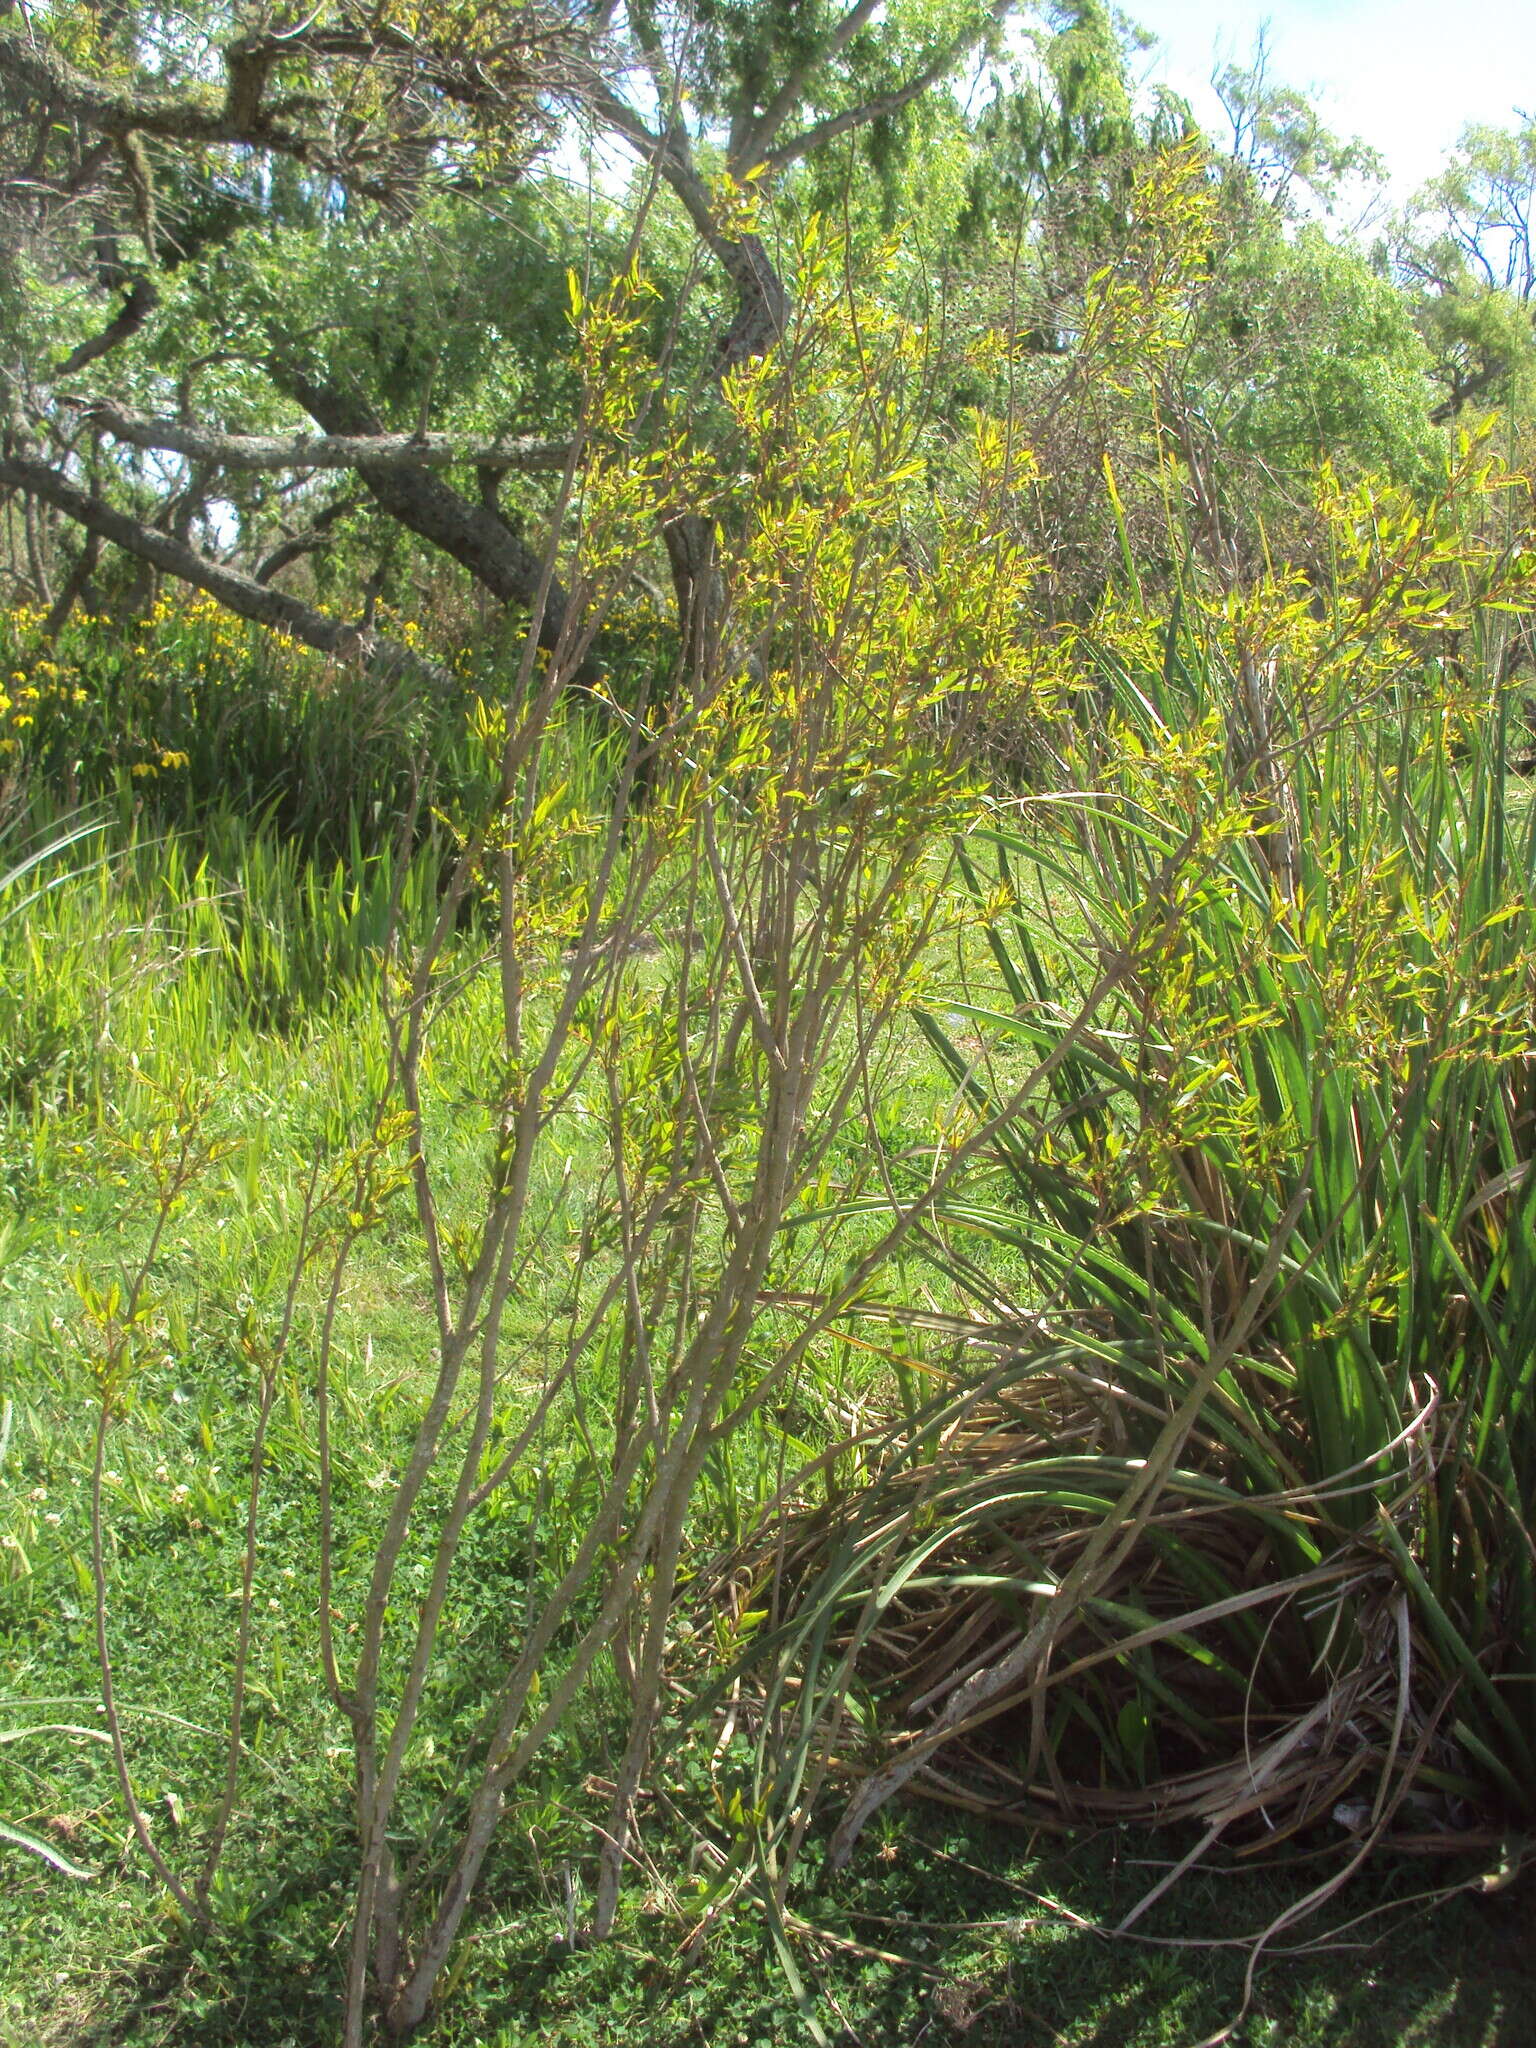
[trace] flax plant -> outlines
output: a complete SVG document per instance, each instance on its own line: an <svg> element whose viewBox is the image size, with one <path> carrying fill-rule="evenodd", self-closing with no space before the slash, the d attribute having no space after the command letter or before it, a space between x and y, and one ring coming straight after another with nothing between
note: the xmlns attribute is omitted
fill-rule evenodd
<svg viewBox="0 0 1536 2048"><path fill-rule="evenodd" d="M952 1367L937 1398L856 1449L863 1477L818 1508L791 1504L737 1566L776 1621L751 1652L767 1671L752 1793L782 1869L826 1772L877 1739L831 1843L841 1863L880 1804L911 1782L953 1802L1059 1820L1197 1821L1200 1850L1230 1831L1253 1842L1331 1824L1352 1861L1379 1839L1488 1847L1536 1812L1536 1559L1533 1555L1536 1179L1532 1179L1536 830L1506 792L1512 694L1500 678L1503 608L1524 604L1529 549L1468 540L1448 502L1439 519L1360 499L1348 517L1358 553L1325 617L1284 588L1187 603L1160 627L1111 609L1075 650L1101 716L1064 732L1051 794L1002 807L959 850L990 964L917 1019L987 1141L992 1166L938 1199L925 1244L937 1270L972 1306L951 1328L983 1361ZM1259 626L1267 637L1269 760L1262 778L1230 746L1230 710ZM1080 1000L1112 956L1132 963L1085 1029ZM1265 842L1283 829L1292 858L1276 864Z"/></svg>

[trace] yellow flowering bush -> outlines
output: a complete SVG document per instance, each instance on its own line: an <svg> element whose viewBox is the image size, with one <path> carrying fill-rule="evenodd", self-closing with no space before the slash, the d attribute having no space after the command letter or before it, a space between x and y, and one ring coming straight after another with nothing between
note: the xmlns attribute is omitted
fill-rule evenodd
<svg viewBox="0 0 1536 2048"><path fill-rule="evenodd" d="M474 661L458 664L465 687L435 702L419 683L388 686L239 620L207 596L174 589L132 620L77 613L53 642L44 638L42 613L24 605L0 611L0 780L57 805L117 796L174 824L193 825L212 808L264 814L303 844L331 854L345 848L356 823L369 844L388 843L419 785L463 767ZM390 629L409 646L421 645L425 630L416 619L390 619Z"/></svg>

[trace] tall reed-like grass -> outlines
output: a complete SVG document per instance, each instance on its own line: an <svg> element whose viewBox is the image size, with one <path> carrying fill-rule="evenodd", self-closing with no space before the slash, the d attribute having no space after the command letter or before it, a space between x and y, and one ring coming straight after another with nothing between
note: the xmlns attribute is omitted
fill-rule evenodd
<svg viewBox="0 0 1536 2048"><path fill-rule="evenodd" d="M367 851L354 820L347 857L318 861L267 825L226 810L207 817L199 842L91 817L41 826L0 881L0 1098L23 1105L91 1098L109 1086L116 1061L151 1058L186 1075L213 1072L222 1042L258 1028L285 1029L376 989L390 942L416 932L435 904L441 852L434 838L409 855Z"/></svg>

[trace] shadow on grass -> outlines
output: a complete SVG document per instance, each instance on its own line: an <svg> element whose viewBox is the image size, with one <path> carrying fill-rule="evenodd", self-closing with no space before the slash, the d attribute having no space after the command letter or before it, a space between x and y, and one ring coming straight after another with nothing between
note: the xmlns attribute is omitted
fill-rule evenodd
<svg viewBox="0 0 1536 2048"><path fill-rule="evenodd" d="M1143 1860L1175 1855L1184 1844L1110 1837L1036 1854L1019 1837L962 1831L912 1811L846 1876L795 1901L799 1917L820 1931L796 1946L810 2011L834 2048L967 2044L967 2048L1189 2048L1239 2017L1249 1938L1317 1882L1317 1870L1194 1872L1144 1924L1153 1941L1108 1938L1081 1922L1113 1924L1160 1874ZM1536 1888L1485 1898L1460 1895L1429 1910L1416 1895L1473 1874L1384 1862L1289 1939L1322 1946L1308 1954L1265 1957L1252 2003L1231 2038L1246 2048L1531 2048L1536 2032ZM617 1941L602 1951L568 1953L515 1936L485 1942L460 1987L461 2005L431 2033L434 2048L607 2048L741 2048L815 2038L751 1907L741 1906L693 1953L678 1953L685 1930L661 1914L647 1919L632 1900ZM1369 1912L1365 1925L1328 1945L1328 1930ZM664 1868L665 1845L650 1850Z"/></svg>
<svg viewBox="0 0 1536 2048"><path fill-rule="evenodd" d="M918 1809L899 1816L850 1873L795 1900L796 1915L818 1932L795 1945L806 1997L797 1999L775 1957L760 1914L744 1903L690 1945L687 1926L636 1883L612 1944L573 1951L561 1942L558 1872L533 1885L526 1857L509 1856L489 1882L480 1921L463 1951L449 2000L415 2038L426 2048L733 2048L814 2040L808 2012L833 2048L951 2048L1189 2048L1239 2018L1246 1954L1241 1945L1316 1882L1316 1872L1245 1867L1194 1871L1140 1924L1151 1940L1110 1939L1083 1922L1110 1924L1141 1896L1182 1843L1114 1836L1037 1852L1021 1836L958 1828ZM1250 2007L1230 2038L1240 2048L1529 2048L1536 2039L1536 1886L1483 1897L1463 1893L1429 1910L1416 1895L1473 1873L1384 1862L1289 1937L1313 1952L1265 1956ZM215 1941L166 1953L116 1990L94 2023L42 2038L58 2048L323 2048L336 2040L346 1851L318 1843L300 1851ZM660 1871L681 1866L686 1845L656 1837L647 1847ZM1373 1916L1330 1945L1328 1931L1365 1913Z"/></svg>
<svg viewBox="0 0 1536 2048"><path fill-rule="evenodd" d="M1109 1927L1142 1897L1185 1843L1145 1837L1102 1837L994 1875L1000 1891L1026 1885L1037 1901L1020 1900L1019 1921L958 1982L934 1987L926 2001L934 2026L892 2040L965 2041L973 2048L1187 2048L1230 2026L1233 2042L1257 2048L1527 2048L1536 2040L1536 1895L1530 1885L1490 1897L1461 1894L1430 1907L1421 1895L1436 1885L1466 1881L1474 1872L1384 1860L1264 1952L1244 2011L1245 1976L1253 1939L1320 1879L1322 1870L1245 1865L1192 1872L1137 1925L1139 1939L1106 1935L1064 1920L1060 1911Z"/></svg>

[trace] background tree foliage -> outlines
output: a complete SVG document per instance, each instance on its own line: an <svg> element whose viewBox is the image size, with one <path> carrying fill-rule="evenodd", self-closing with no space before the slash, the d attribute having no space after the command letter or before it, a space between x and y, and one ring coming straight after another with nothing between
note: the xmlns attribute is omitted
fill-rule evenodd
<svg viewBox="0 0 1536 2048"><path fill-rule="evenodd" d="M430 583L463 633L538 602L546 521L568 463L581 464L566 274L599 277L637 252L655 287L652 345L674 386L692 388L691 433L724 465L734 459L715 386L781 335L789 304L778 247L797 219L831 207L876 268L893 232L909 256L897 288L928 307L938 413L953 425L969 407L1016 410L1047 480L1019 515L1049 562L1052 604L1090 604L1113 556L1092 481L1111 458L1128 502L1156 519L1162 454L1175 443L1251 546L1307 555L1307 476L1318 463L1424 482L1437 460L1429 416L1520 392L1530 357L1529 140L1476 133L1398 236L1391 282L1314 213L1372 162L1257 65L1224 74L1231 138L1201 141L1178 103L1135 100L1133 32L1094 0L1031 12L992 0L802 6L738 0L705 6L509 5L497 9L208 7L171 13L70 4L0 23L5 167L3 336L10 574L56 626L91 591L142 602L165 575L325 652L399 665L426 657L393 643L376 608ZM1206 198L1158 350L1129 383L1102 354L1084 299L1104 273L1132 276L1160 228L1136 217L1150 159L1176 145L1193 150ZM672 634L708 609L714 526L686 504L657 504L655 585L672 584ZM566 625L563 571L539 602L539 633L552 649Z"/></svg>

